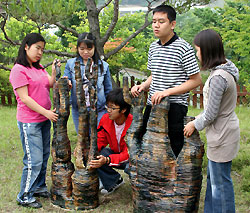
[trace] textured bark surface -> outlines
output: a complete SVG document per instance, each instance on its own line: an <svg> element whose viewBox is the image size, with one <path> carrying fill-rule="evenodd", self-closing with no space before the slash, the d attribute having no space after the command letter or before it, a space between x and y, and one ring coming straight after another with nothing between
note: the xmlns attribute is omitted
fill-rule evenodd
<svg viewBox="0 0 250 213"><path fill-rule="evenodd" d="M71 177L74 171L74 166L71 160L71 148L69 139L67 133L67 123L70 111L69 104L69 91L68 80L65 78L60 78L54 86L53 88L53 92L54 106L59 116L58 121L53 123L54 134L52 144L52 152L51 150L53 160L51 174L52 181L51 192L51 199L52 203L59 206L63 208L72 208L72 184Z"/></svg>
<svg viewBox="0 0 250 213"><path fill-rule="evenodd" d="M82 80L80 66L80 61L76 61L75 64L75 70L76 90L76 94L78 107L79 115L79 123L77 139L76 152L76 168L80 169L85 168L89 149L89 130L88 113L85 102L85 97L84 93ZM90 68L88 63L86 67L85 71Z"/></svg>
<svg viewBox="0 0 250 213"><path fill-rule="evenodd" d="M76 210L83 210L92 209L98 207L99 203L98 191L99 189L99 181L97 173L95 169L90 170L88 169L76 169L72 177L73 189L73 195L74 205Z"/></svg>
<svg viewBox="0 0 250 213"><path fill-rule="evenodd" d="M90 68L90 61L89 59L85 72L89 80L88 86L90 95L90 108L89 112L86 106L80 67L80 61L76 62L75 66L76 86L77 100L79 112L79 126L76 150L76 170L74 170L74 166L71 160L71 149L70 142L67 135L67 123L70 111L69 106L69 91L68 80L65 78L60 78L55 85L53 89L53 98L56 111L59 115L58 121L53 124L54 132L52 146L52 157L53 159L51 175L52 179L51 198L53 204L68 209L82 210L96 208L99 204L98 192L99 186L99 181L96 169L90 169L88 166L88 162L96 156L97 148L97 116L96 109L97 95L96 84L97 86L98 68L94 65L91 71Z"/></svg>
<svg viewBox="0 0 250 213"><path fill-rule="evenodd" d="M89 149L87 165L87 169L89 169L89 162L94 159L97 153L98 148L97 147L97 108L96 110L97 104L97 89L98 69L98 65L93 64L95 65L92 66L92 70L91 72L89 68L86 73L86 77L89 79L89 83L88 87L90 104L89 119L91 129L90 130L91 134L90 139L90 145Z"/></svg>
<svg viewBox="0 0 250 213"><path fill-rule="evenodd" d="M147 127L147 131L141 140L139 135L142 124L144 101L143 94L136 98L131 99L128 94L124 94L125 101L133 103L133 122L127 133L127 140L130 156L130 167L131 171L130 178L133 194L133 202L134 212L198 212L199 201L202 179L202 160L204 153L204 146L199 137L199 134L196 130L191 137L185 139L183 148L177 158L175 156L172 150L168 136L168 119L169 101L167 97L158 105L152 107ZM124 92L128 91L125 79L123 84ZM193 118L187 117L185 122L189 121Z"/></svg>
<svg viewBox="0 0 250 213"><path fill-rule="evenodd" d="M83 86L80 67L80 62L76 60L75 67L76 89L78 107L79 111L79 120L78 139L76 149L76 170L72 176L73 186L73 191L72 191L75 209L78 210L92 209L97 207L99 204L99 199L98 195L99 183L98 175L96 169L90 169L88 165L90 160L94 159L96 155L97 149L97 113L96 109L97 95L97 89L96 89L98 74L98 67L95 65L93 65L91 70L91 60L88 60L85 70L85 75L89 80L88 87L90 106L89 111L86 106L85 95L83 90Z"/></svg>

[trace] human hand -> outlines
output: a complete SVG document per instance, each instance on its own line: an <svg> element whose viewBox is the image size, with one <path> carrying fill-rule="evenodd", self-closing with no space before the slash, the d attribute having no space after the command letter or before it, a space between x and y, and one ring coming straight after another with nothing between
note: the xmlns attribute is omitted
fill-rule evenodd
<svg viewBox="0 0 250 213"><path fill-rule="evenodd" d="M91 160L90 163L90 168L98 168L105 164L106 164L107 160L107 157L103 156L104 155L99 155L98 157L97 155L97 160Z"/></svg>
<svg viewBox="0 0 250 213"><path fill-rule="evenodd" d="M68 83L69 87L69 90L73 89L72 88L72 83L70 79L69 81L69 85Z"/></svg>
<svg viewBox="0 0 250 213"><path fill-rule="evenodd" d="M192 121L188 123L185 125L183 132L184 130L184 136L189 137L192 135L195 129L194 121Z"/></svg>
<svg viewBox="0 0 250 213"><path fill-rule="evenodd" d="M153 105L160 104L161 100L165 97L169 96L170 94L169 95L168 90L163 90L165 91L159 91L154 93L151 98L151 101Z"/></svg>
<svg viewBox="0 0 250 213"><path fill-rule="evenodd" d="M56 109L52 110L46 110L46 112L44 116L48 118L50 120L54 122L56 122L58 118L58 114L54 113L56 112Z"/></svg>
<svg viewBox="0 0 250 213"><path fill-rule="evenodd" d="M52 75L56 75L56 66L60 67L61 66L61 63L59 59L54 59L53 63L52 63ZM55 66L55 65L57 65Z"/></svg>
<svg viewBox="0 0 250 213"><path fill-rule="evenodd" d="M139 96L140 92L143 91L144 87L143 89L142 83L141 85L136 85L131 88L131 93L133 97L135 97Z"/></svg>

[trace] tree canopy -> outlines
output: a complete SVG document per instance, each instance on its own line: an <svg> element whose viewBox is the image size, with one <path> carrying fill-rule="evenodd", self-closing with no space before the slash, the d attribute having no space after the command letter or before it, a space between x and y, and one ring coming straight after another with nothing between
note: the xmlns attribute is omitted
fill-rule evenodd
<svg viewBox="0 0 250 213"><path fill-rule="evenodd" d="M245 0L239 0L235 1L226 1L223 8L209 8L209 7L190 10L190 11L182 15L178 16L176 30L178 34L192 44L194 36L200 31L207 28L213 29L218 32L221 36L223 40L225 51L226 57L234 62L239 69L240 73L240 79L239 83L242 84L249 83L250 79L250 53L249 55L250 43L249 39L250 37L250 3Z"/></svg>
<svg viewBox="0 0 250 213"><path fill-rule="evenodd" d="M249 36L250 28L249 2L246 0L239 0L227 1L223 8L197 8L189 10L192 6L205 4L209 0L192 0L188 1L176 0L171 1L145 0L148 8L148 12L139 12L132 14L119 15L120 0L105 0L99 2L92 0L22 0L12 1L0 0L0 25L1 29L0 34L0 70L10 70L17 55L18 48L22 40L28 32L39 32L45 37L46 43L45 54L48 56L46 61L43 65L46 67L51 65L54 57L58 57L65 61L69 57L75 57L75 49L78 33L89 31L93 33L97 39L97 48L99 52L110 65L113 74L123 67L135 68L142 71L146 71L147 57L147 53L150 43L155 39L151 27L147 27L151 24L151 12L154 7L160 3L174 5L178 13L176 31L178 35L192 44L194 36L201 30L209 28L214 29L221 34L224 44L227 57L233 61L240 70L240 80L241 84L249 82L250 67L249 48L250 50ZM54 34L50 34L54 27L58 31ZM8 72L0 76L5 75L7 80Z"/></svg>
<svg viewBox="0 0 250 213"><path fill-rule="evenodd" d="M66 36L66 32L69 34L68 39L71 35L71 40L77 37L81 26L94 34L97 39L97 49L104 59L106 59L115 54L125 46L132 39L141 33L147 26L151 24L150 13L155 5L160 4L173 4L177 11L182 12L188 10L191 6L203 4L207 3L210 0L194 0L190 1L176 0L161 1L157 0L144 0L148 8L147 12L140 16L143 21L140 20L140 25L132 23L128 23L129 27L131 24L135 27L131 30L127 31L127 37L122 37L123 39L119 45L109 51L104 51L104 44L108 41L116 38L116 34L115 29L118 29L120 17L119 16L119 0L109 0L103 1L103 4L97 6L97 1L93 0L20 0L12 1L0 0L1 4L0 19L1 24L0 41L1 45L0 48L4 50L2 55L4 59L1 63L0 68L6 68L5 65L12 61L17 52L16 50L21 41L24 37L26 33L33 32L38 32L45 36L47 42L45 53L51 53L60 56L72 57L75 53L70 53L70 49L63 46L61 42L59 42L57 36L50 35L48 30L55 25L64 31L62 34ZM68 21L77 16L78 20L77 25L70 25ZM112 8L112 12L105 10L108 8ZM106 25L101 25L106 20ZM65 42L70 43L66 38Z"/></svg>

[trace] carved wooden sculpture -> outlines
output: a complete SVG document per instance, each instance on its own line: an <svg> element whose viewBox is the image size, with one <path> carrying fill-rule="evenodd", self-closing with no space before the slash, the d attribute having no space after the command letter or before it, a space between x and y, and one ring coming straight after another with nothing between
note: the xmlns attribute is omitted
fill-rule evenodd
<svg viewBox="0 0 250 213"><path fill-rule="evenodd" d="M97 171L89 168L89 162L96 156L97 148L97 115L96 111L97 89L96 89L98 74L98 69L97 65L93 65L91 72L91 60L89 59L85 69L85 76L89 79L88 88L90 104L90 108L89 113L86 107L85 96L83 90L83 85L81 76L80 63L79 61L76 61L75 66L76 90L77 96L77 100L79 112L79 120L78 139L76 151L76 168L75 172L72 177L73 183L73 194L74 204L77 210L82 210L96 208L99 204L98 190L99 188L99 181ZM89 132L91 133L89 137Z"/></svg>
<svg viewBox="0 0 250 213"><path fill-rule="evenodd" d="M90 95L90 110L88 111L86 106L80 67L80 62L76 60L75 67L75 74L76 84L77 100L79 112L79 122L78 139L76 149L76 169L74 172L74 166L71 162L71 151L70 142L67 135L67 122L69 115L69 93L68 80L65 78L61 78L57 81L57 85L53 89L55 106L59 115L57 123L54 123L54 135L52 145L52 155L53 159L51 177L52 175L52 182L51 193L52 203L66 209L71 209L82 210L96 208L99 204L98 192L99 186L99 181L97 173L95 169L90 169L88 165L90 160L91 160L96 156L97 148L97 116L96 109L97 91L96 89L98 73L98 67L94 65L91 73L90 68L90 59L85 68L86 77L89 78L88 88ZM58 73L57 78L61 77ZM88 134L91 130L91 136Z"/></svg>
<svg viewBox="0 0 250 213"><path fill-rule="evenodd" d="M69 92L68 79L64 78L57 79L60 77L60 68L57 67L57 74L56 76L57 80L57 84L54 84L53 91L54 106L58 115L59 115L57 122L54 122L53 125L54 132L52 144L52 157L53 159L51 175L52 179L51 193L51 197L52 203L61 207L66 208L72 208L72 189L71 176L74 171L74 166L71 160L71 151L70 142L67 133L67 123L70 111L69 106Z"/></svg>
<svg viewBox="0 0 250 213"><path fill-rule="evenodd" d="M202 179L202 159L204 152L204 146L200 139L197 130L190 138L185 139L183 148L177 158L175 156L172 150L168 136L168 119L169 101L167 97L158 105L153 106L151 112L147 127L147 131L141 140L140 135L140 130L142 125L142 121L144 102L144 98L143 94L140 96L131 100L128 94L128 84L126 79L124 79L123 87L124 89L124 97L126 101L132 103L133 107L133 121L127 133L127 140L130 157L130 166L131 172L130 177L133 194L133 202L134 212L198 212L199 201ZM185 119L189 121L192 119L188 117Z"/></svg>

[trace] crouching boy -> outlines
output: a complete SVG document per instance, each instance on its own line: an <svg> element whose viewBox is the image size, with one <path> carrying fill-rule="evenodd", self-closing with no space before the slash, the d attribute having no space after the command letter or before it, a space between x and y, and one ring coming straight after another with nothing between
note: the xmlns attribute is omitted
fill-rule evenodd
<svg viewBox="0 0 250 213"><path fill-rule="evenodd" d="M103 185L103 189L101 191L102 194L109 194L113 192L124 183L122 176L113 168L119 169L123 169L127 174L129 171L129 156L127 146L125 140L124 140L126 133L132 122L133 117L130 113L131 105L125 102L123 96L123 90L120 88L111 91L107 96L106 100L107 106L106 105L107 112L101 119L97 131L97 140L98 150L100 154L97 158L97 160L93 160L90 162L90 166L97 169L99 177Z"/></svg>

